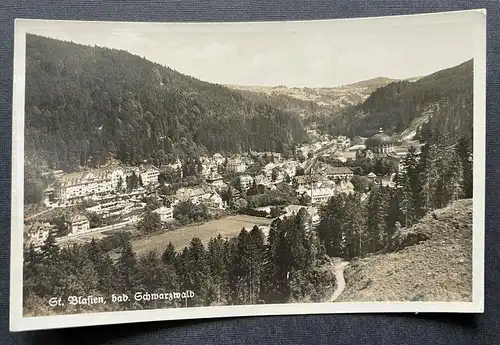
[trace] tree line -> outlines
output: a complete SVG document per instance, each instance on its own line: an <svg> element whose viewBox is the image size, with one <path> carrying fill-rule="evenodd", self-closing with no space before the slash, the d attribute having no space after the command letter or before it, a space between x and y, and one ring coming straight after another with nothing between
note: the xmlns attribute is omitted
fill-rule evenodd
<svg viewBox="0 0 500 345"><path fill-rule="evenodd" d="M138 291L160 294L181 291L194 291L194 298L170 301L160 300L140 303L132 298L124 303L100 305L66 307L57 307L51 312L66 313L88 311L132 310L153 308L256 304L263 303L283 303L301 301L320 301L327 298L335 283L334 273L322 268L328 260L316 234L310 227L310 216L303 210L295 216L275 220L272 224L267 239L261 228L255 226L249 231L242 229L236 238L227 239L219 235L204 245L199 238L195 238L184 248L177 248L170 242L162 254L153 251L141 256L135 253L128 238L124 238L121 253L114 262L99 241L92 240L89 244L59 248L51 235L39 252L32 247L25 253L24 270L24 305L26 313L37 314L50 313L47 307L48 298L55 296L109 296L122 293L132 296Z"/></svg>
<svg viewBox="0 0 500 345"><path fill-rule="evenodd" d="M363 201L361 192L351 195L341 194L332 198L320 210L320 222L317 229L318 235L328 255L342 257L349 260L355 257L361 257L367 254L386 250L390 251L393 246L392 242L399 228L404 227L408 228L417 223L421 218L434 209L443 208L455 200L472 197L473 188L472 169L472 141L463 136L452 148L439 130L431 130L426 143L419 154L412 146L402 162L402 170L396 175L394 187L373 185L369 196Z"/></svg>

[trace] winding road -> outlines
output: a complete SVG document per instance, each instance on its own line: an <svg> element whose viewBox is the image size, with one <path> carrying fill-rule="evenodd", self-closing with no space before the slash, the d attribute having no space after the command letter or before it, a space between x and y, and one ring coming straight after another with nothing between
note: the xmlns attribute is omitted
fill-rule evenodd
<svg viewBox="0 0 500 345"><path fill-rule="evenodd" d="M330 302L334 302L341 294L344 290L345 286L344 272L345 268L349 265L349 262L341 261L334 263L331 264L336 278L336 283L337 285L335 290L331 298L330 297Z"/></svg>
<svg viewBox="0 0 500 345"><path fill-rule="evenodd" d="M320 149L319 149L313 153L313 157L309 158L303 165L304 169L304 173L307 174L309 173L312 167L316 162L316 161L320 154L336 146L335 142L328 144Z"/></svg>
<svg viewBox="0 0 500 345"><path fill-rule="evenodd" d="M37 217L50 211L50 209L46 209L48 210L45 210L36 214L31 215L24 218L25 221L29 220L33 218Z"/></svg>

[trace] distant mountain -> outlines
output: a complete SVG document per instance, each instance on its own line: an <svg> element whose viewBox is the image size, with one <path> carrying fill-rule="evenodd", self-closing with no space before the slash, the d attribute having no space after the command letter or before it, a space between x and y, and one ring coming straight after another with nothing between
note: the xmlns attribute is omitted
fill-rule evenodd
<svg viewBox="0 0 500 345"><path fill-rule="evenodd" d="M390 132L402 133L407 137L413 136L420 127L437 128L453 139L458 135L472 137L473 119L473 63L471 59L457 66L440 71L413 81L395 81L375 90L360 104L347 107L339 114L325 121L322 125L333 133L340 133L352 136L358 135L362 136L371 135L380 128Z"/></svg>
<svg viewBox="0 0 500 345"><path fill-rule="evenodd" d="M224 86L201 81L127 52L93 46L86 46L27 34L26 65L26 124L25 149L28 157L33 154L46 160L50 167L67 170L75 170L80 166L101 164L112 156L125 163L138 164L147 161L159 164L170 162L177 158L195 157L201 153L225 152L234 153L250 150L269 151L286 151L305 139L305 132L301 118L296 114L282 110L286 107L283 103L245 96L242 92L228 89Z"/></svg>
<svg viewBox="0 0 500 345"><path fill-rule="evenodd" d="M270 99L287 99L290 104L295 104L295 108L302 116L307 117L308 115L329 114L333 111L339 110L345 107L362 103L373 91L394 81L394 79L380 77L364 81L353 84L336 87L323 87L319 88L313 87L288 87L280 85L278 86L256 86L226 85L227 87L235 90L251 92L251 93L264 95Z"/></svg>

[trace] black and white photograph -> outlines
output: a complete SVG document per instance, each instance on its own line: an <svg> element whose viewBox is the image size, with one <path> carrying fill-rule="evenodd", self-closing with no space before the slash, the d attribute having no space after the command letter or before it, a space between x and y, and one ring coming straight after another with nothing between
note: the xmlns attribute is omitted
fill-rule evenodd
<svg viewBox="0 0 500 345"><path fill-rule="evenodd" d="M320 21L183 23L87 22L16 19L14 72L11 288L11 330L24 330L157 320L283 314L393 312L483 312L484 181L485 149L485 12L477 10L433 14Z"/></svg>

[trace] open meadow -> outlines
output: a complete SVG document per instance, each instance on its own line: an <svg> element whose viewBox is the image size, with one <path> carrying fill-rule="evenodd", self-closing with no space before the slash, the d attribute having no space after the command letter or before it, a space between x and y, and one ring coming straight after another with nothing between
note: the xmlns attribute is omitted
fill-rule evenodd
<svg viewBox="0 0 500 345"><path fill-rule="evenodd" d="M198 237L205 244L212 238L220 234L224 237L231 237L238 236L238 234L243 227L250 229L255 225L264 226L270 225L272 219L242 215L237 215L210 221L200 225L192 225L180 228L176 230L143 238L133 240L132 245L136 253L140 254L155 250L162 252L171 241L178 251L189 244L193 237Z"/></svg>

